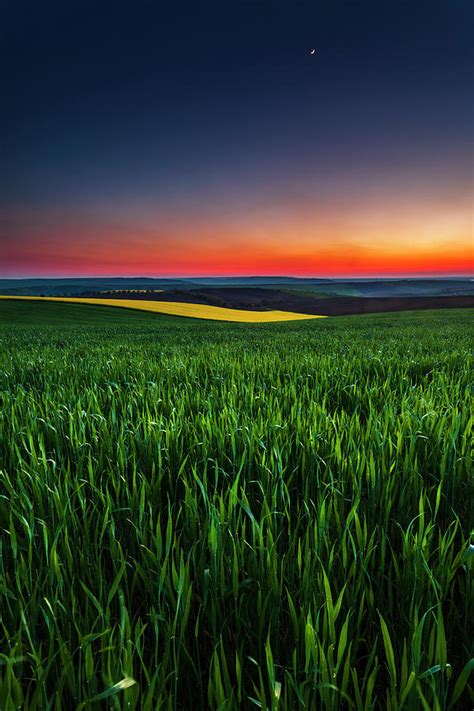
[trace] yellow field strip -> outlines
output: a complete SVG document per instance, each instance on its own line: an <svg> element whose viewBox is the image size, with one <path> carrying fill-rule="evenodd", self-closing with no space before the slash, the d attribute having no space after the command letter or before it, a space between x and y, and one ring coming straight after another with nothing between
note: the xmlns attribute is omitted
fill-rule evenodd
<svg viewBox="0 0 474 711"><path fill-rule="evenodd" d="M118 307L170 315L212 320L248 323L256 323L290 321L322 318L326 316L304 314L282 311L253 311L232 309L202 304L196 304L180 302L172 302L148 300L59 297L13 296L0 296L4 300L18 300L45 301Z"/></svg>

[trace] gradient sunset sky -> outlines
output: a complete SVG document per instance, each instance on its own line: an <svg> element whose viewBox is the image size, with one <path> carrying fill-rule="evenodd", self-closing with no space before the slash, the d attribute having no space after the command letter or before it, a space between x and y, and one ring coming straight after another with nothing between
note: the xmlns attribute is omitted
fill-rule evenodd
<svg viewBox="0 0 474 711"><path fill-rule="evenodd" d="M472 0L360 0L175 2L147 1L42 2L5 0L0 13L0 277L255 275L338 276L469 275L473 270L472 199Z"/></svg>

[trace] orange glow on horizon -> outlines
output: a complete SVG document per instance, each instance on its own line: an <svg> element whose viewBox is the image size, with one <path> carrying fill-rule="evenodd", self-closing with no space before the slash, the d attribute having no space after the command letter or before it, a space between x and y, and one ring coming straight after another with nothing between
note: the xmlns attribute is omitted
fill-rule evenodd
<svg viewBox="0 0 474 711"><path fill-rule="evenodd" d="M158 252L148 252L148 256L130 254L118 249L112 255L109 249L99 250L87 257L76 254L60 254L56 256L30 254L28 259L6 260L3 265L3 276L16 273L28 276L147 276L151 277L246 276L259 276L342 277L365 277L438 275L467 276L473 273L473 258L462 248L446 250L439 254L424 250L415 250L405 255L389 250L356 248L352 250L336 250L322 249L309 252L276 251L269 254L256 254L252 251L238 250L233 258L220 254L218 249L208 256L201 254L168 255Z"/></svg>
<svg viewBox="0 0 474 711"><path fill-rule="evenodd" d="M52 221L33 215L18 221L14 237L6 243L0 266L1 276L150 276L163 277L279 275L318 277L361 277L449 275L467 276L473 273L474 250L470 212L457 205L427 205L401 209L389 204L376 210L372 205L356 206L339 214L334 210L296 210L286 204L257 214L248 212L205 216L140 214L139 218L118 224L110 218L73 219L59 215Z"/></svg>

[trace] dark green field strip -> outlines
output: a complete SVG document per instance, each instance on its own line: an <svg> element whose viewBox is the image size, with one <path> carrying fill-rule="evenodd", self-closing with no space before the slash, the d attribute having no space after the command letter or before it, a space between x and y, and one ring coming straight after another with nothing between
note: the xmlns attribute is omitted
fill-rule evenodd
<svg viewBox="0 0 474 711"><path fill-rule="evenodd" d="M89 304L83 304L58 303L45 300L40 302L15 300L9 301L0 299L0 324L48 326L48 325L65 327L74 326L105 325L109 326L120 325L126 325L128 321L132 321L132 326L137 326L151 324L159 317L161 324L173 321L178 317L171 317L164 315L144 312L126 308L120 309L104 306L97 306Z"/></svg>
<svg viewBox="0 0 474 711"><path fill-rule="evenodd" d="M474 497L470 413L472 313L466 310L342 317L311 322L254 325L210 323L95 307L11 302L0 306L0 709L277 709L438 710L471 708L473 700L469 661L472 657L473 557L469 553Z"/></svg>
<svg viewBox="0 0 474 711"><path fill-rule="evenodd" d="M82 305L46 301L42 302L0 299L0 325L29 325L33 327L60 326L65 328L102 325L112 328L116 325L133 329L139 328L143 325L158 328L174 325L182 331L183 326L192 330L203 326L209 334L209 321L187 318L185 324L182 317L139 311L132 309L114 309L110 307L86 304ZM393 327L401 321L404 326L418 325L429 328L432 324L441 324L444 328L454 321L457 326L463 324L468 330L473 328L474 309L433 309L435 310L390 312L333 317L312 322L313 327L340 331L344 327L354 328L386 323L388 327ZM294 330L306 330L308 324L286 322L274 324L243 324L221 323L214 321L211 328L234 329L264 329L281 331Z"/></svg>

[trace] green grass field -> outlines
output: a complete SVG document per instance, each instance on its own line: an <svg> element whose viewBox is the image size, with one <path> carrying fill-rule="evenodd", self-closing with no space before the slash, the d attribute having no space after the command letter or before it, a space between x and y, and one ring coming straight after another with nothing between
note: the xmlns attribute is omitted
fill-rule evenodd
<svg viewBox="0 0 474 711"><path fill-rule="evenodd" d="M473 707L472 660L473 562L468 546L474 523L474 495L469 398L473 310L382 314L263 325L212 323L102 307L47 303L0 302L0 710L76 709L325 709L455 710Z"/></svg>

